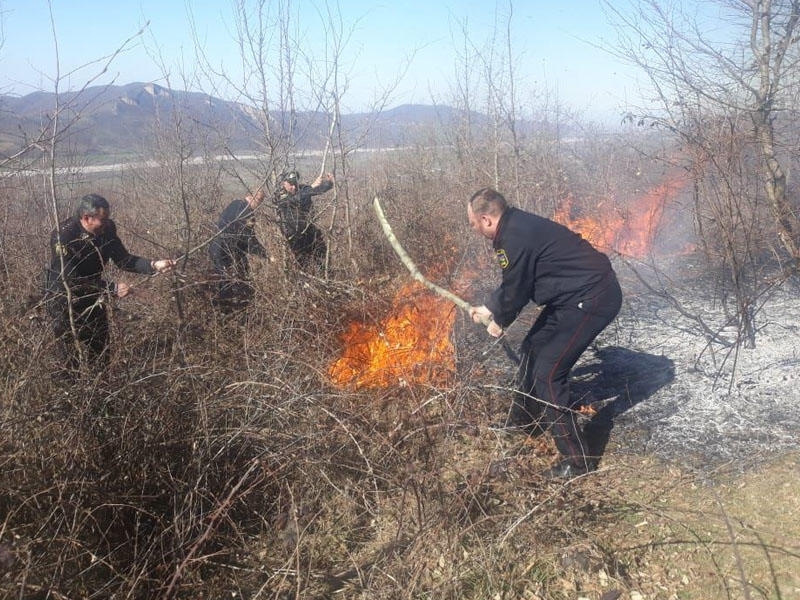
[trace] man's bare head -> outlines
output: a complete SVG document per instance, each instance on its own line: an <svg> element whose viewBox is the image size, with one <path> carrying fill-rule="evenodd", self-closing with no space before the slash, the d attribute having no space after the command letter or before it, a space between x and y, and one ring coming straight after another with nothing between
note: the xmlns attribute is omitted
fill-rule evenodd
<svg viewBox="0 0 800 600"><path fill-rule="evenodd" d="M468 203L468 216L470 225L475 232L489 239L493 239L496 234L498 224L502 215L508 207L505 198L498 192L492 188L487 187L477 191L470 199Z"/></svg>
<svg viewBox="0 0 800 600"><path fill-rule="evenodd" d="M76 210L76 215L84 229L88 232L94 235L100 233L104 228L110 217L110 205L106 199L98 194L89 194L82 197Z"/></svg>
<svg viewBox="0 0 800 600"><path fill-rule="evenodd" d="M469 201L470 206L476 215L480 215L487 214L491 216L499 218L507 207L507 203L503 195L491 187L486 187L479 190L473 194Z"/></svg>

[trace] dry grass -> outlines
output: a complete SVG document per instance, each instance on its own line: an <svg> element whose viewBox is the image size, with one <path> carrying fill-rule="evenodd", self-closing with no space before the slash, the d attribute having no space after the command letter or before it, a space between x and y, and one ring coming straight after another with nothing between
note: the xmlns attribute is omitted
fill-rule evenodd
<svg viewBox="0 0 800 600"><path fill-rule="evenodd" d="M339 356L337 336L351 319L378 320L389 303L385 290L400 271L368 212L355 215L359 230L352 264L334 264L334 280L306 277L278 262L255 265L257 300L246 313L223 319L214 314L201 284L206 269L199 257L182 267L182 278L160 277L139 286L136 297L116 304L110 368L69 384L51 379L55 364L46 323L21 310L18 290L30 288L33 240L21 236L7 264L0 339L0 596L12 598L333 598L604 598L720 598L798 598L797 458L738 480L718 472L711 483L681 468L607 450L600 472L563 484L545 481L539 474L555 455L547 439L529 443L497 436L486 428L507 408L508 395L496 389L498 375L463 340L464 321L459 321L456 340L458 370L450 384L354 391L335 388L327 378L327 366ZM462 218L447 207L439 221L422 218L401 190L384 196L398 234L427 266L441 267L440 257L468 256L467 235L443 240L440 228L465 233ZM280 248L274 230L263 232L270 248ZM444 270L458 273L460 262Z"/></svg>

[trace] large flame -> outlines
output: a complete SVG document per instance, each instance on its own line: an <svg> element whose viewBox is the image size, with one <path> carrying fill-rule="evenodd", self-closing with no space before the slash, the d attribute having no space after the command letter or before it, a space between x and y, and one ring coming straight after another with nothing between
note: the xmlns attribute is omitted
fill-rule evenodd
<svg viewBox="0 0 800 600"><path fill-rule="evenodd" d="M652 250L665 207L685 186L688 180L683 176L675 176L654 187L630 204L624 212L612 201L598 205L596 212L597 216L572 216L572 198L563 202L554 215L553 219L580 234L597 248L604 251L615 251L621 254L637 258L645 257Z"/></svg>
<svg viewBox="0 0 800 600"><path fill-rule="evenodd" d="M455 371L454 349L450 337L455 318L455 308L451 303L432 294L416 281L412 281L401 288L394 298L390 315L379 323L370 325L359 322L351 323L342 337L344 347L342 356L329 367L329 376L334 383L342 387L384 387L417 383L439 385L450 381Z"/></svg>

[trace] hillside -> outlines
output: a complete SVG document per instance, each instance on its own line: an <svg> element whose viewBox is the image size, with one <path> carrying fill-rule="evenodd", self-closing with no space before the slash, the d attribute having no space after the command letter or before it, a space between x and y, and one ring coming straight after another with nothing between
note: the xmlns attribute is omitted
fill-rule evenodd
<svg viewBox="0 0 800 600"><path fill-rule="evenodd" d="M74 152L97 157L149 154L153 138L174 131L174 115L181 115L181 134L196 153L205 148L237 152L256 152L270 145L264 134L263 114L248 104L223 100L203 93L171 90L152 83L132 83L127 85L90 87L80 92L66 92L56 97L54 93L37 92L23 96L0 95L0 157L12 155L40 136L58 114L58 129L66 128L63 139ZM359 113L342 116L342 132L350 144L367 148L400 146L431 142L425 137L431 130L448 131L464 116L463 112L448 106L404 105L378 113ZM330 127L329 116L323 112L303 111L295 113L293 122L293 147L302 150L322 149ZM269 116L273 137L288 129L289 115L273 111ZM471 115L473 122L480 122L484 117Z"/></svg>

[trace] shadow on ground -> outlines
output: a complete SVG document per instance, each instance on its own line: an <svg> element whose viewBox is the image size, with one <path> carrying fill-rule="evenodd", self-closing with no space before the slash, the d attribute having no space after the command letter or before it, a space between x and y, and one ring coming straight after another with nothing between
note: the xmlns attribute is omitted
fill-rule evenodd
<svg viewBox="0 0 800 600"><path fill-rule="evenodd" d="M640 352L617 346L611 346L595 350L593 359L575 368L572 373L571 391L574 398L590 398L602 406L584 429L593 456L601 456L604 452L613 428L616 417L655 394L658 390L672 382L675 376L675 369L673 360L667 357ZM611 398L617 398L604 404L603 400Z"/></svg>

